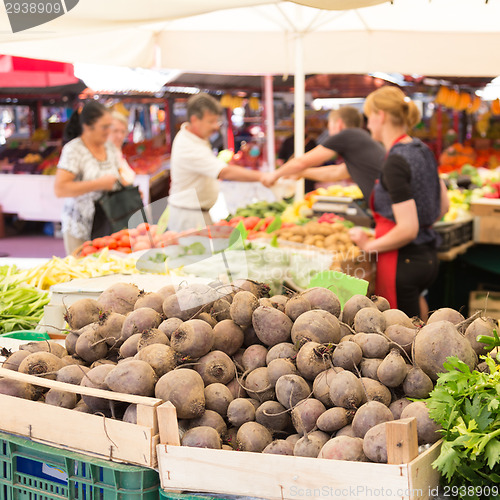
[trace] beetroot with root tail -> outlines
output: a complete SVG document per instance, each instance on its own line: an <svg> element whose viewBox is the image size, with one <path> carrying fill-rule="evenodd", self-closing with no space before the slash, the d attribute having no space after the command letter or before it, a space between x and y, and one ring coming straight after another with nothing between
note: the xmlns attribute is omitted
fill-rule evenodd
<svg viewBox="0 0 500 500"><path fill-rule="evenodd" d="M239 291L234 295L233 300L230 306L230 311L231 319L238 325L243 328L245 328L251 325L253 313L259 306L259 302L255 295L248 291Z"/></svg>
<svg viewBox="0 0 500 500"><path fill-rule="evenodd" d="M85 374L80 384L81 386L95 388L105 390L110 390L105 381L107 375L114 369L114 365L107 364L103 364L93 368ZM110 408L110 400L93 396L82 395L83 400L91 412L105 412L109 415L111 413Z"/></svg>
<svg viewBox="0 0 500 500"><path fill-rule="evenodd" d="M214 341L213 349L224 352L228 355L231 356L236 353L243 344L244 340L244 332L235 322L230 319L225 319L218 322L213 329Z"/></svg>
<svg viewBox="0 0 500 500"><path fill-rule="evenodd" d="M244 388L248 395L260 403L266 401L275 399L275 395L274 388L271 384L269 379L267 367L259 367L249 373L244 380Z"/></svg>
<svg viewBox="0 0 500 500"><path fill-rule="evenodd" d="M111 391L149 397L154 395L154 388L158 379L152 367L147 362L135 359L122 363L120 363L111 370L105 378L105 382Z"/></svg>
<svg viewBox="0 0 500 500"><path fill-rule="evenodd" d="M307 341L313 341L321 344L326 343L333 343L337 344L340 340L340 326L337 317L326 311L317 309L305 312L298 317L293 324L291 331L291 339L293 344L298 346Z"/></svg>
<svg viewBox="0 0 500 500"><path fill-rule="evenodd" d="M182 446L195 447L200 448L221 449L222 443L220 435L214 428L206 426L200 426L188 430L183 436L181 442Z"/></svg>
<svg viewBox="0 0 500 500"><path fill-rule="evenodd" d="M265 401L259 406L255 412L255 420L262 425L274 432L284 431L291 425L291 419L289 414L283 405L276 401Z"/></svg>
<svg viewBox="0 0 500 500"><path fill-rule="evenodd" d="M272 307L261 306L253 311L252 319L252 323L257 336L263 344L270 347L290 340L290 336L293 323L291 319L284 313Z"/></svg>
<svg viewBox="0 0 500 500"><path fill-rule="evenodd" d="M193 319L184 322L177 330L173 332L170 341L171 346L179 355L193 359L200 358L209 352L212 348L214 341L213 329L209 324L201 320Z"/></svg>
<svg viewBox="0 0 500 500"><path fill-rule="evenodd" d="M206 386L216 383L227 384L235 377L236 369L234 363L228 355L221 351L212 351L200 358L194 368L201 376Z"/></svg>
<svg viewBox="0 0 500 500"><path fill-rule="evenodd" d="M162 344L152 344L141 349L135 354L134 358L147 362L153 369L159 379L162 376L175 368L177 364L177 357L175 351L169 346Z"/></svg>
<svg viewBox="0 0 500 500"><path fill-rule="evenodd" d="M292 456L294 447L291 443L283 439L278 439L273 441L263 449L262 453L267 454L287 455Z"/></svg>
<svg viewBox="0 0 500 500"><path fill-rule="evenodd" d="M272 436L268 429L256 422L245 422L239 429L237 433L237 445L239 450L253 452L262 452L272 441Z"/></svg>
<svg viewBox="0 0 500 500"><path fill-rule="evenodd" d="M254 421L255 419L256 410L250 399L244 398L237 398L230 402L227 411L227 418L230 424L236 427L239 427L245 423L248 422Z"/></svg>
<svg viewBox="0 0 500 500"><path fill-rule="evenodd" d="M171 371L162 376L155 385L155 396L160 399L171 402L176 408L178 418L185 419L199 418L205 410L204 382L200 375L196 371L185 368L180 368Z"/></svg>
<svg viewBox="0 0 500 500"><path fill-rule="evenodd" d="M304 295L300 294L290 298L287 302L285 306L285 313L293 322L302 314L312 309L311 303L307 299Z"/></svg>
<svg viewBox="0 0 500 500"><path fill-rule="evenodd" d="M245 371L251 371L257 368L266 366L266 359L268 351L264 346L257 344L248 347L243 353L241 361L243 367Z"/></svg>
<svg viewBox="0 0 500 500"><path fill-rule="evenodd" d="M233 289L237 292L240 291L248 291L254 295L258 299L264 297L268 297L270 288L267 284L257 282L252 280L244 279L236 279L232 284Z"/></svg>
<svg viewBox="0 0 500 500"><path fill-rule="evenodd" d="M327 369L330 365L330 354L324 346L315 342L306 342L300 349L297 354L296 360L296 364L299 374L307 380L313 381L317 375Z"/></svg>
<svg viewBox="0 0 500 500"><path fill-rule="evenodd" d="M153 328L158 328L162 321L162 316L154 310L149 308L139 308L127 315L123 324L121 334L121 339L124 341L136 333L140 333Z"/></svg>
<svg viewBox="0 0 500 500"><path fill-rule="evenodd" d="M134 305L134 310L140 308L144 307L153 309L159 313L159 314L163 314L163 307L164 298L160 294L153 292L141 294Z"/></svg>
<svg viewBox="0 0 500 500"><path fill-rule="evenodd" d="M329 439L329 435L321 431L314 431L301 437L297 440L294 446L294 456L301 456L306 457L317 458L323 446L327 443Z"/></svg>
<svg viewBox="0 0 500 500"><path fill-rule="evenodd" d="M96 300L89 298L83 298L76 301L68 308L64 318L72 330L79 329L91 323L97 322L101 319L103 312L102 308Z"/></svg>
<svg viewBox="0 0 500 500"><path fill-rule="evenodd" d="M183 322L181 319L177 318L169 318L165 320L158 326L159 331L160 330L170 339L173 332L179 328L179 327Z"/></svg>
<svg viewBox="0 0 500 500"><path fill-rule="evenodd" d="M311 393L309 385L303 378L298 375L292 375L284 375L277 380L275 388L276 394L276 398L286 409L291 409L300 401L307 398Z"/></svg>
<svg viewBox="0 0 500 500"><path fill-rule="evenodd" d="M377 309L371 300L367 296L357 294L348 299L345 304L342 313L342 321L348 325L352 327L354 323L354 319L358 311L362 309L367 307L371 307Z"/></svg>
<svg viewBox="0 0 500 500"><path fill-rule="evenodd" d="M291 413L292 423L298 434L303 435L312 431L316 428L318 419L326 410L325 406L319 401L313 398L308 398L298 403L293 409Z"/></svg>
<svg viewBox="0 0 500 500"><path fill-rule="evenodd" d="M430 324L439 321L445 320L457 325L465 320L464 316L459 312L451 308L444 307L446 308L441 308L433 312L429 317L426 324Z"/></svg>
<svg viewBox="0 0 500 500"><path fill-rule="evenodd" d="M371 299L374 305L382 312L386 310L390 309L390 304L388 300L385 297L373 295L372 297L371 295Z"/></svg>
<svg viewBox="0 0 500 500"><path fill-rule="evenodd" d="M56 373L63 365L61 359L55 355L47 352L34 352L23 359L18 368L18 372L38 376L45 375L45 378L55 380L57 375Z"/></svg>
<svg viewBox="0 0 500 500"><path fill-rule="evenodd" d="M103 291L97 300L100 307L106 312L116 312L125 315L134 310L134 306L139 297L141 292L138 287L134 284L119 282L113 284Z"/></svg>
<svg viewBox="0 0 500 500"><path fill-rule="evenodd" d="M224 384L218 383L214 383L206 386L204 391L205 399L205 409L214 411L223 417L226 417L229 404L234 399L230 390Z"/></svg>
<svg viewBox="0 0 500 500"><path fill-rule="evenodd" d="M275 359L284 358L295 359L296 355L297 355L297 351L292 343L288 343L284 342L286 343L281 343L274 346L269 349L266 358L266 364L268 365Z"/></svg>
<svg viewBox="0 0 500 500"><path fill-rule="evenodd" d="M341 308L340 302L336 294L327 288L319 287L314 287L304 291L301 295L310 303L312 309L318 309L327 311L338 318L340 316Z"/></svg>
<svg viewBox="0 0 500 500"><path fill-rule="evenodd" d="M358 333L383 333L386 327L385 319L382 312L380 312L376 307L366 307L359 310L355 315L353 324L354 330Z"/></svg>
<svg viewBox="0 0 500 500"><path fill-rule="evenodd" d="M331 439L324 445L317 458L321 458L337 460L358 461L365 462L367 460L363 450L363 439L356 437L351 437L346 435L337 436Z"/></svg>

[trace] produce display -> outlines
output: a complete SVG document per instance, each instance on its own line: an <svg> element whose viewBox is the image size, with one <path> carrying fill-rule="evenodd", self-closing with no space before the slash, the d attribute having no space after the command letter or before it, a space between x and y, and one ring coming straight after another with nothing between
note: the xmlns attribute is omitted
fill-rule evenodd
<svg viewBox="0 0 500 500"><path fill-rule="evenodd" d="M55 378L60 381L124 393L158 397L175 405L180 426L182 445L355 461L387 462L385 423L399 418L416 417L419 444L433 443L440 438L440 426L430 418L427 403L418 400L428 397L449 356L456 356L463 364L463 372L476 368L482 345L475 340L475 317L466 320L458 311L445 308L435 311L425 324L390 307L384 298L354 295L341 307L337 295L325 288L312 288L296 294L268 296L269 287L253 281L240 280L228 285L187 284L176 289L170 284L155 292L145 293L132 284L116 283L101 293L98 299L80 299L68 308L66 317L69 327L65 348L50 342L30 343L8 357L3 367L24 373ZM72 394L51 390L44 395L44 403L136 421L135 407L110 408L109 401L83 395L80 401ZM29 399L41 398L33 385L1 379L0 392Z"/></svg>
<svg viewBox="0 0 500 500"><path fill-rule="evenodd" d="M313 221L308 222L302 226L296 225L288 226L280 229L275 233L279 239L316 246L342 255L347 255L355 257L359 256L361 252L359 248L351 240L348 234L348 229L353 225L350 223L346 223L339 218L339 221L331 223L327 222Z"/></svg>
<svg viewBox="0 0 500 500"><path fill-rule="evenodd" d="M48 294L26 284L24 278L23 274L14 267L4 266L0 266L0 335L4 333L20 330L28 330L37 326L41 319L44 311L43 306L49 303L49 299Z"/></svg>
<svg viewBox="0 0 500 500"><path fill-rule="evenodd" d="M48 290L52 285L69 281L76 278L85 278L119 273L126 274L137 272L135 259L118 257L109 254L108 248L104 248L98 255L91 255L81 258L76 258L72 256L68 256L64 258L54 257L45 263L26 270L22 270L18 274L19 279L24 283L42 290Z"/></svg>
<svg viewBox="0 0 500 500"><path fill-rule="evenodd" d="M448 194L450 202L450 208L447 214L444 216L443 221L450 222L470 217L470 203L484 198L489 199L496 199L500 198L500 171L475 168L470 165L465 165L461 169L442 176L448 187Z"/></svg>

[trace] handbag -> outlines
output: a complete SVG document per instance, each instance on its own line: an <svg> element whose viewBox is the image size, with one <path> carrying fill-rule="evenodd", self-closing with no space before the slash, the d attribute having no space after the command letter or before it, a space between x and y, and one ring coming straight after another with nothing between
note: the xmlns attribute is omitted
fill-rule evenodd
<svg viewBox="0 0 500 500"><path fill-rule="evenodd" d="M141 210L144 221L147 221L143 203L138 186L123 186L118 190L105 192L95 203L95 211L91 235L91 239L106 236L123 229L128 228L128 224L129 220L137 211Z"/></svg>

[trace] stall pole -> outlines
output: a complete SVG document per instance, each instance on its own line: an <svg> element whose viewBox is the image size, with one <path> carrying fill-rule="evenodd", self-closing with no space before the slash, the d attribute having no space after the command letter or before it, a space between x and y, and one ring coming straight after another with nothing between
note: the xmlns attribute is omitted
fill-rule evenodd
<svg viewBox="0 0 500 500"><path fill-rule="evenodd" d="M170 152L171 148L172 140L171 134L170 111L170 103L168 98L167 98L165 99L164 100L164 106L165 116L164 120L165 124L165 132L164 130L166 144Z"/></svg>
<svg viewBox="0 0 500 500"><path fill-rule="evenodd" d="M266 138L267 160L267 166L266 170L270 171L274 170L276 161L275 142L274 117L273 79L273 75L266 75L263 77L264 81L264 97L265 95L264 103L264 118Z"/></svg>
<svg viewBox="0 0 500 500"><path fill-rule="evenodd" d="M235 150L235 142L233 126L232 121L232 109L230 108L226 108L227 130L227 149L228 149L234 152Z"/></svg>
<svg viewBox="0 0 500 500"><path fill-rule="evenodd" d="M295 35L295 65L294 88L294 153L296 157L303 155L305 147L304 141L305 133L305 81L304 64L303 41L303 36L300 32ZM297 183L295 195L295 200L302 200L304 196L304 180L302 177Z"/></svg>
<svg viewBox="0 0 500 500"><path fill-rule="evenodd" d="M442 122L442 107L441 105L437 105L436 114L436 125L437 123L436 132L436 156L439 157L442 151L442 141L443 137Z"/></svg>

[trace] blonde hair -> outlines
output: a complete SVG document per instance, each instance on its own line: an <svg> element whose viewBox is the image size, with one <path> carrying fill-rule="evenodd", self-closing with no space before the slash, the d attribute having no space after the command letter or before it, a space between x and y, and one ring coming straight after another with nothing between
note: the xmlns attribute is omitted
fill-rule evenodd
<svg viewBox="0 0 500 500"><path fill-rule="evenodd" d="M341 119L344 124L347 128L357 128L361 127L363 122L363 118L360 112L356 108L349 106L345 106L338 109L331 111L328 116L329 121L333 122L339 119Z"/></svg>
<svg viewBox="0 0 500 500"><path fill-rule="evenodd" d="M382 111L387 113L393 126L405 126L409 129L411 129L420 122L421 116L416 104L407 97L401 89L391 86L384 86L369 94L364 103L364 114L368 115L373 112Z"/></svg>
<svg viewBox="0 0 500 500"><path fill-rule="evenodd" d="M127 117L125 116L121 113L115 110L114 109L111 113L112 118L116 119L124 124L128 127L129 122Z"/></svg>

